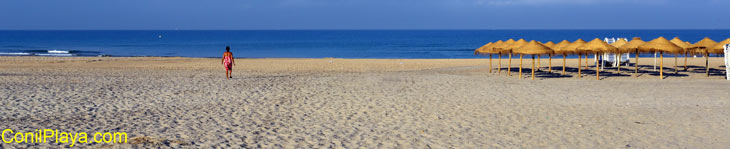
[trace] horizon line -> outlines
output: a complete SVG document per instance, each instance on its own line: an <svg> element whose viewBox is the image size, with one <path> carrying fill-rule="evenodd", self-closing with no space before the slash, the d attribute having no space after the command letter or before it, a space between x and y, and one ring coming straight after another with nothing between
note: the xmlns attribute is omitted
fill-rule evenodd
<svg viewBox="0 0 730 149"><path fill-rule="evenodd" d="M455 31L480 30L730 30L730 28L715 28L711 29L703 28L672 29L647 29L643 28L627 29L609 29L611 28L603 29L598 28L594 29L570 29L566 28L546 29L510 29L506 28L504 29L0 29L0 31L386 31L390 30L395 31L410 31L408 30L417 31L433 31L440 30L447 31L451 30Z"/></svg>

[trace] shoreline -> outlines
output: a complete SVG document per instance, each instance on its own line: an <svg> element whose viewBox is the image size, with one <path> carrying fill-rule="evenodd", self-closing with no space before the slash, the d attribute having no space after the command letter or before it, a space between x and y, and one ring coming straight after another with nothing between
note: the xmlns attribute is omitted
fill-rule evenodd
<svg viewBox="0 0 730 149"><path fill-rule="evenodd" d="M331 58L237 58L237 63L241 65L234 67L234 72L313 72L317 71L338 72L378 72L401 71L436 70L443 69L444 71L451 70L495 77L513 77L518 80L519 70L519 58L512 57L511 76L506 76L509 59L502 59L501 70L497 69L499 65L499 59L492 58L492 73L489 73L489 59L365 59ZM145 68L192 68L214 71L218 71L220 58L161 57L39 57L7 56L0 58L0 63L9 64L1 67L18 68L18 66L42 68L75 67L104 68L108 66L112 68L124 67ZM719 79L724 80L724 63L721 57L709 57L710 76L706 78L704 66L705 59L700 57L687 59L688 70L684 71L684 59L680 57L676 59L679 69L675 72L674 65L675 59L671 57L664 57L664 79ZM582 72L579 78L577 70L578 64L578 59L566 59L566 73L562 75L562 58L553 58L550 72L547 65L551 63L547 58L542 58L534 64L539 65L536 72L536 79L544 80L576 78L581 79L595 77L595 64L592 58L588 58L587 67L581 58L581 68ZM654 70L654 58L639 58L640 72L635 74L634 60L632 57L628 66L625 64L621 66L621 72L616 71L617 67L605 67L601 71L602 79L627 79L655 77L658 79L659 64L657 57L656 70ZM523 78L530 75L532 59L523 57ZM165 64L158 64L158 62L165 62Z"/></svg>
<svg viewBox="0 0 730 149"><path fill-rule="evenodd" d="M329 57L234 57L240 59L325 59L329 58L334 59L411 59L418 60L441 59L489 59L489 56L482 55L480 56L476 56L473 58L351 58ZM220 57L196 57L174 56L115 56L111 55L95 56L38 56L16 55L0 55L0 57L57 57L61 58L66 57L66 58L81 57L110 57L123 58L127 57L132 58L136 57L149 58L222 58ZM713 58L724 58L723 54L712 54L708 57ZM562 55L553 55L553 59L562 59ZM576 55L570 55L565 59L577 59ZM665 54L665 58L673 58L674 56L669 54ZM704 58L703 56L699 55L696 57L689 56L688 58ZM655 58L652 56L641 56L638 58ZM519 58L519 55L515 54L517 55L513 55L513 60L515 57ZM589 59L594 59L593 55L589 55ZM629 60L634 60L635 57L631 56ZM498 59L495 53L494 59ZM503 55L503 59L509 56ZM684 58L684 56L677 56L680 58ZM549 58L543 55L542 58ZM658 55L656 58L659 59Z"/></svg>

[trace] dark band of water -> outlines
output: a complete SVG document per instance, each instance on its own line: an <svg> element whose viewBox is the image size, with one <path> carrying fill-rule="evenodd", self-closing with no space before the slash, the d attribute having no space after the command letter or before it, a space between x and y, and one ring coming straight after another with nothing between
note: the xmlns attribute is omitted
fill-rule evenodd
<svg viewBox="0 0 730 149"><path fill-rule="evenodd" d="M232 31L161 31L145 30L143 31L0 31L0 53L42 53L51 50L68 51L78 56L110 55L115 56L171 56L194 57L219 57L225 50L225 46L230 46L236 57L265 58L322 58L326 57L345 58L485 58L480 56L475 56L473 50L488 42L513 38L523 38L527 40L550 41L558 42L565 39L573 41L579 38L590 40L594 38L615 37L623 37L627 38L640 37L646 41L661 36L668 38L678 37L686 41L695 42L705 37L720 41L730 37L730 30L254 30Z"/></svg>

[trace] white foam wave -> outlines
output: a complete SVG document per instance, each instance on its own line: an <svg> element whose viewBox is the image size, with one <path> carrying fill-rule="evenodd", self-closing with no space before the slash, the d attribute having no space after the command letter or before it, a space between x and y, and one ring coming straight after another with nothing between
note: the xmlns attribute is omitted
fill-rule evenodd
<svg viewBox="0 0 730 149"><path fill-rule="evenodd" d="M54 50L49 50L46 52L50 53L59 54L67 54L71 51Z"/></svg>
<svg viewBox="0 0 730 149"><path fill-rule="evenodd" d="M32 53L18 52L8 53L4 53L0 52L0 55L6 55L21 56L27 56L32 55Z"/></svg>
<svg viewBox="0 0 730 149"><path fill-rule="evenodd" d="M71 56L76 56L73 54L64 54L62 53L58 54L52 53L54 54L36 54L34 55L41 56L64 56L62 57Z"/></svg>

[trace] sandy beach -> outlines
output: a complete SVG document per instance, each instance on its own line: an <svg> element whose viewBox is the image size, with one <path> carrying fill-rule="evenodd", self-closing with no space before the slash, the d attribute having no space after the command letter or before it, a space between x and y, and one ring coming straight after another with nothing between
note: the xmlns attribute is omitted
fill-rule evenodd
<svg viewBox="0 0 730 149"><path fill-rule="evenodd" d="M704 58L688 58L689 71L674 72L674 57L664 57L665 77L662 81L652 68L653 58L640 58L642 67L640 74L632 74L634 67L623 67L620 74L613 68L605 68L600 79L596 80L593 64L583 71L583 78L576 74L577 59L568 59L568 75L559 75L562 59L552 59L553 73L547 73L548 58L541 59L541 69L534 81L528 77L532 59L523 59L525 71L522 79L518 78L518 69L512 69L511 77L506 74L507 59L502 60L503 71L498 75L496 57L493 63L494 71L489 73L489 59L236 59L232 80L226 80L220 59L210 58L108 57L0 57L0 129L28 132L38 129L57 129L70 132L125 132L129 134L129 142L119 144L77 144L73 147L150 148L203 148L212 147L237 148L553 148L730 148L730 81L724 80L724 67L720 58L710 58L711 76L705 77ZM0 148L64 147L69 144L45 143L0 143ZM519 59L512 61L512 68L518 68ZM680 56L679 65L684 62Z"/></svg>

